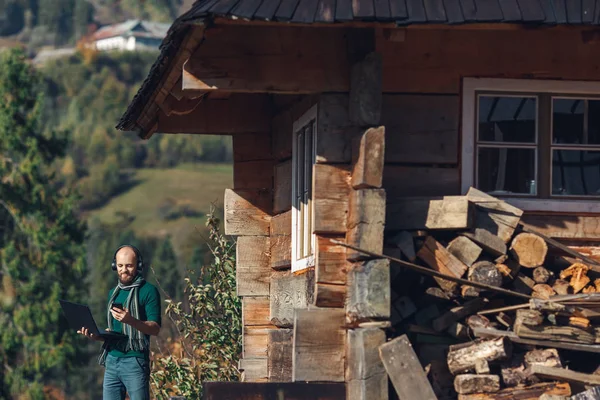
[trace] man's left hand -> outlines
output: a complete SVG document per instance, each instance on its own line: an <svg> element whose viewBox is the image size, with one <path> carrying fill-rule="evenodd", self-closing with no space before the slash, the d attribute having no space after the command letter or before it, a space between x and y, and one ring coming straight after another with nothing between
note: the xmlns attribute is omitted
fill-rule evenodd
<svg viewBox="0 0 600 400"><path fill-rule="evenodd" d="M113 316L116 320L122 322L120 323L131 325L134 320L134 319L127 309L125 309L111 308L111 312Z"/></svg>

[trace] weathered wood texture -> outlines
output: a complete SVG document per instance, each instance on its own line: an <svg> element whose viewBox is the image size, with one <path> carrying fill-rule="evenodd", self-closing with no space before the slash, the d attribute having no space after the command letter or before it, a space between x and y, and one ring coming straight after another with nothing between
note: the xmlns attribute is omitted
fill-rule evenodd
<svg viewBox="0 0 600 400"><path fill-rule="evenodd" d="M268 378L267 365L267 358L250 358L246 359L239 359L239 369L241 373L241 382L266 382Z"/></svg>
<svg viewBox="0 0 600 400"><path fill-rule="evenodd" d="M465 265L470 266L478 259L482 252L482 248L469 239L463 236L459 236L454 239L448 244L447 250L465 264Z"/></svg>
<svg viewBox="0 0 600 400"><path fill-rule="evenodd" d="M358 138L354 140L352 155L353 159L352 176L352 186L354 189L373 188L380 188L382 183L384 164L385 138L385 127L381 126L377 128L371 128L367 130Z"/></svg>
<svg viewBox="0 0 600 400"><path fill-rule="evenodd" d="M476 214L474 228L479 228L485 230L501 238L504 243L508 243L511 239L515 230L517 227L523 214L523 211L503 201L493 197L477 189L471 187L467 194L467 198L476 205Z"/></svg>
<svg viewBox="0 0 600 400"><path fill-rule="evenodd" d="M414 399L427 400L437 400L437 399L418 358L413 349L411 344L406 335L403 335L395 339L380 346L379 349L379 355L398 395L399 399L404 400Z"/></svg>
<svg viewBox="0 0 600 400"><path fill-rule="evenodd" d="M292 343L293 333L291 329L273 329L268 332L268 378L270 382L292 382L292 354L293 348Z"/></svg>
<svg viewBox="0 0 600 400"><path fill-rule="evenodd" d="M349 98L347 94L322 94L319 99L318 106L316 157L317 163L345 163L350 164L352 160L352 145L354 138L358 137L365 129L354 125L351 121L348 109Z"/></svg>
<svg viewBox="0 0 600 400"><path fill-rule="evenodd" d="M311 27L296 27L282 30L275 26L262 26L256 27L231 25L218 34L206 38L183 66L182 90L221 90L237 92L313 93L322 91L326 87L331 91L348 91L350 79L350 66L347 59L345 34L343 30L333 32ZM263 52L265 48L272 49L267 53ZM253 68L246 67L253 64Z"/></svg>
<svg viewBox="0 0 600 400"><path fill-rule="evenodd" d="M511 342L505 337L501 337L503 338L482 340L474 342L467 346L451 346L447 358L449 370L453 374L470 371L474 371L475 365L477 361L483 359L487 361L501 360L509 358L512 353L512 349Z"/></svg>
<svg viewBox="0 0 600 400"><path fill-rule="evenodd" d="M468 200L461 196L446 196L442 198L411 198L395 199L387 203L386 222L386 230L418 230L422 229L441 230L465 229L470 227L473 219L473 211Z"/></svg>
<svg viewBox="0 0 600 400"><path fill-rule="evenodd" d="M386 339L385 333L383 330L375 328L361 328L357 329L348 330L347 343L347 347L346 376L348 399L367 400L367 399L380 400L386 400L388 397L388 378L382 362L379 356L379 346L385 343Z"/></svg>
<svg viewBox="0 0 600 400"><path fill-rule="evenodd" d="M460 194L459 175L459 171L458 167L444 168L413 166L407 166L387 165L384 167L383 180L383 187L386 191L388 203L393 202L395 199L404 197L447 196Z"/></svg>
<svg viewBox="0 0 600 400"><path fill-rule="evenodd" d="M292 210L273 216L270 222L270 264L272 269L286 269L291 267L291 216Z"/></svg>
<svg viewBox="0 0 600 400"><path fill-rule="evenodd" d="M353 124L360 126L370 126L377 125L381 119L382 97L382 59L381 54L375 53L370 53L362 60L354 64L351 68L350 97L349 102L349 111Z"/></svg>
<svg viewBox="0 0 600 400"><path fill-rule="evenodd" d="M242 297L242 318L244 326L259 326L270 325L270 319L269 315L270 301L268 296L261 296L257 297Z"/></svg>
<svg viewBox="0 0 600 400"><path fill-rule="evenodd" d="M273 164L272 160L255 160L251 161L234 161L233 176L234 188L235 190L244 189L271 189L273 186Z"/></svg>
<svg viewBox="0 0 600 400"><path fill-rule="evenodd" d="M590 389L572 396L569 400L596 400L600 399L600 386L597 386Z"/></svg>
<svg viewBox="0 0 600 400"><path fill-rule="evenodd" d="M544 263L548 249L548 247L544 239L536 235L529 233L519 233L512 241L510 251L513 256L519 263L522 267L532 268L540 266Z"/></svg>
<svg viewBox="0 0 600 400"><path fill-rule="evenodd" d="M271 203L272 203L270 191L260 190L237 190L225 189L224 205L225 233L228 235L262 235L267 236L269 233Z"/></svg>
<svg viewBox="0 0 600 400"><path fill-rule="evenodd" d="M342 246L333 244L331 241L332 239L344 241L344 238L340 236L330 236L316 235L315 277L316 283L342 284L346 284L346 275L351 266L350 262L346 261L346 248Z"/></svg>
<svg viewBox="0 0 600 400"><path fill-rule="evenodd" d="M509 388L503 389L495 393L486 394L482 393L462 395L458 395L458 400L539 400L542 395L544 394L560 396L569 396L571 393L571 389L568 383L542 383L538 384L519 388Z"/></svg>
<svg viewBox="0 0 600 400"><path fill-rule="evenodd" d="M525 226L552 238L577 239L600 239L600 219L596 216L574 215L547 215L525 214L522 221Z"/></svg>
<svg viewBox="0 0 600 400"><path fill-rule="evenodd" d="M236 248L236 274L237 292L238 296L269 296L269 280L271 272L269 256L269 237L263 236L240 236L237 241Z"/></svg>
<svg viewBox="0 0 600 400"><path fill-rule="evenodd" d="M344 382L345 345L346 341L346 331L344 327L345 319L344 310L338 309L296 309L294 317L293 352L293 378L294 382L305 381L321 381Z"/></svg>
<svg viewBox="0 0 600 400"><path fill-rule="evenodd" d="M487 252L496 257L501 256L506 254L507 250L506 244L497 236L484 229L480 228L476 228L469 232L463 232L460 234L467 237L476 243L481 247Z"/></svg>
<svg viewBox="0 0 600 400"><path fill-rule="evenodd" d="M272 328L272 326L264 327L266 326L246 326L243 328L242 343L242 355L244 359L267 358L268 338L268 333Z"/></svg>
<svg viewBox="0 0 600 400"><path fill-rule="evenodd" d="M314 296L314 305L318 307L327 307L340 308L344 307L347 291L346 285L342 284L315 283Z"/></svg>
<svg viewBox="0 0 600 400"><path fill-rule="evenodd" d="M383 250L385 219L385 191L382 189L360 189L351 191L349 197L349 211L347 221L347 227L346 242L354 246L376 253L381 254ZM347 252L347 258L351 260L358 260L367 257L362 253L349 249Z"/></svg>
<svg viewBox="0 0 600 400"><path fill-rule="evenodd" d="M270 280L270 322L275 325L281 327L290 327L293 325L294 309L299 308L305 308L313 303L314 287L314 272L309 269L306 273L295 275L290 272L285 272L273 273Z"/></svg>
<svg viewBox="0 0 600 400"><path fill-rule="evenodd" d="M346 309L348 318L352 321L358 321L370 319L389 319L390 315L390 268L389 261L385 259L377 259L355 264L348 274L347 282L348 294Z"/></svg>
<svg viewBox="0 0 600 400"><path fill-rule="evenodd" d="M202 400L222 400L226 399L247 400L266 400L282 398L286 400L303 400L307 399L324 400L345 400L345 385L342 383L304 383L300 382L292 383L278 383L274 382L262 383L224 382L205 382Z"/></svg>
<svg viewBox="0 0 600 400"><path fill-rule="evenodd" d="M273 213L278 214L287 211L291 209L292 185L292 164L291 159L275 165L274 172L274 180L273 187L274 191L273 208Z"/></svg>
<svg viewBox="0 0 600 400"><path fill-rule="evenodd" d="M405 163L417 163L456 164L458 160L458 136L459 100L457 96L422 95L398 95L384 94L383 99L383 105L381 123L386 129L386 141L385 162L390 163L400 162Z"/></svg>
<svg viewBox="0 0 600 400"><path fill-rule="evenodd" d="M340 234L346 232L347 219L350 187L350 173L347 167L335 165L317 164L313 168L314 173L313 182L313 232L324 234Z"/></svg>
<svg viewBox="0 0 600 400"><path fill-rule="evenodd" d="M468 267L448 251L439 243L433 237L429 236L425 241L423 247L418 251L417 256L427 264L432 269L441 273L459 278L463 276ZM456 289L457 283L440 278L435 277L435 279L442 289L452 292Z"/></svg>
<svg viewBox="0 0 600 400"><path fill-rule="evenodd" d="M497 375L481 374L483 375L473 374L457 375L454 382L454 386L457 393L461 394L484 393L490 393L497 392L500 388L500 377Z"/></svg>

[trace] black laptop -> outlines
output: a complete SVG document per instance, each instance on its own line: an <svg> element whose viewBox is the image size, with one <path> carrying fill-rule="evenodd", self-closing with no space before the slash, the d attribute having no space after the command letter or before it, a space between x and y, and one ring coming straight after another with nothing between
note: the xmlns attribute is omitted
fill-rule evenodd
<svg viewBox="0 0 600 400"><path fill-rule="evenodd" d="M87 328L89 332L105 339L122 339L128 336L119 333L103 330L99 330L90 310L88 306L75 303L63 300L59 300L65 316L71 328L79 330L83 327Z"/></svg>

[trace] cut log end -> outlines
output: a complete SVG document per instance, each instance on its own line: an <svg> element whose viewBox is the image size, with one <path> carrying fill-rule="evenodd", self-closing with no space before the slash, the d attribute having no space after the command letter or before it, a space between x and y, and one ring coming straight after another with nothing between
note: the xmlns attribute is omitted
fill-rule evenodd
<svg viewBox="0 0 600 400"><path fill-rule="evenodd" d="M518 261L521 266L528 268L534 268L540 266L544 263L548 251L548 247L544 239L534 234L528 233L519 233L513 240L510 249L510 251L514 258Z"/></svg>

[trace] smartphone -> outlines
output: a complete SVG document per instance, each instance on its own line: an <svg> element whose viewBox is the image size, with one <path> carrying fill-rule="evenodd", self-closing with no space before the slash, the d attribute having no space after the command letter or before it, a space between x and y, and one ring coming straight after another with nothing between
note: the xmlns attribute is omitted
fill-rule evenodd
<svg viewBox="0 0 600 400"><path fill-rule="evenodd" d="M119 303L113 303L112 307L115 308L123 310L123 305Z"/></svg>

